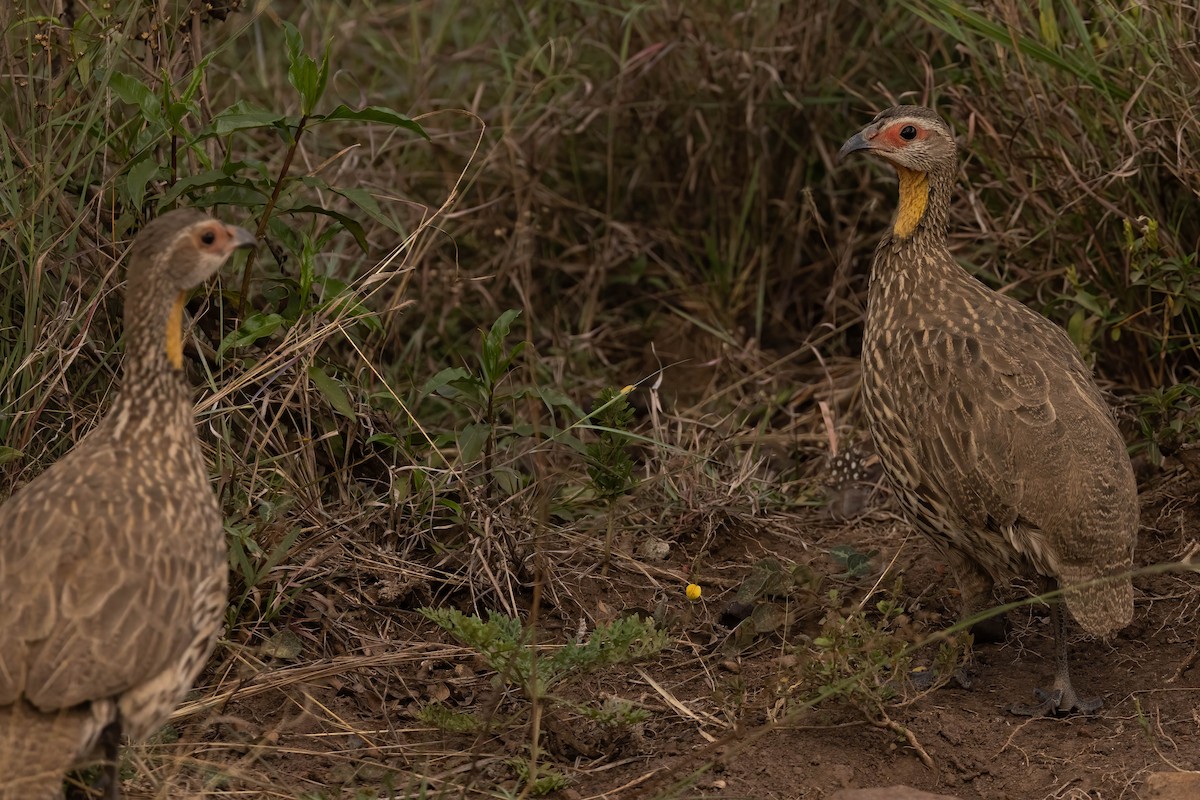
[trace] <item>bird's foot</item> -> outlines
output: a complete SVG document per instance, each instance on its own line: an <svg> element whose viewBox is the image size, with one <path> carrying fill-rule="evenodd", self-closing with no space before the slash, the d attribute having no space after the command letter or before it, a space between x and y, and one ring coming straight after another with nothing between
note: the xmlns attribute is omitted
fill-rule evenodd
<svg viewBox="0 0 1200 800"><path fill-rule="evenodd" d="M87 786L73 783L67 787L65 794L65 800L122 800L123 796L118 770L115 764L102 766L95 776Z"/></svg>
<svg viewBox="0 0 1200 800"><path fill-rule="evenodd" d="M117 764L110 763L103 767L98 777L92 786L93 796L97 796L103 800L122 800L123 795Z"/></svg>
<svg viewBox="0 0 1200 800"><path fill-rule="evenodd" d="M1100 697L1080 698L1069 688L1065 690L1059 686L1050 690L1035 688L1034 693L1040 702L1032 705L1014 704L1009 707L1008 711L1014 715L1036 717L1066 715L1071 713L1092 714L1099 710L1104 704Z"/></svg>
<svg viewBox="0 0 1200 800"><path fill-rule="evenodd" d="M93 791L103 800L122 800L123 796L119 770L119 763L121 732L121 725L119 719L105 727L100 736L99 745L105 754L105 760L95 781L92 786Z"/></svg>

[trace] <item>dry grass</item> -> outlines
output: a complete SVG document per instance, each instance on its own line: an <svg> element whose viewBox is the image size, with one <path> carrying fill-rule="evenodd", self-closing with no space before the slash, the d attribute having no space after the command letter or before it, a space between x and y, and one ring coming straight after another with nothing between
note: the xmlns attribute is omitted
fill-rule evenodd
<svg viewBox="0 0 1200 800"><path fill-rule="evenodd" d="M119 262L129 233L180 180L232 162L242 183L209 181L184 194L235 221L261 219L264 197L280 188L281 203L268 228L275 252L260 254L246 295L238 274L189 305L199 417L235 553L229 627L202 686L174 720L182 739L136 749L130 785L155 796L327 797L391 787L402 796L515 796L525 787L504 759L571 764L563 731L582 724L522 708L509 691L486 692L486 673L413 611L424 604L537 617L539 642L551 645L628 610L649 614L678 636L673 653L640 679L660 735L684 726L723 732L749 714L692 639L681 587L693 579L714 593L735 591L744 575L723 547L767 534L818 557L823 457L832 441L861 439L856 360L872 240L892 211L891 187L877 173L835 167L833 153L877 109L896 101L935 103L961 134L964 174L952 221L954 253L986 282L1006 288L1067 326L1109 384L1126 396L1196 379L1200 307L1196 86L1195 8L1186 3L1062 5L1054 18L1009 0L976 11L958 2L755 2L733 13L721 4L545 1L479 10L469 3L292 3L256 6L219 20L179 3L117 3L112 17L76 3L75 58L63 28L0 11L8 42L0 151L0 377L0 459L12 487L44 468L95 423L117 376ZM289 138L268 126L202 137L211 119L240 100L295 119L301 103L289 85L280 19L294 21L312 55L330 40L330 82L318 110L376 105L412 114L430 141L382 124L330 123L306 131L281 182ZM585 415L602 388L635 384L637 488L607 510L591 490L580 448L595 436ZM479 398L423 390L430 378L454 366L478 376L481 334L507 309L521 309L507 344L530 344ZM210 55L188 116L165 130L116 97L108 70L119 69L158 91L165 74L179 94ZM431 728L418 714L433 699L482 710L505 723L466 739ZM639 749L633 743L574 761L578 780L596 780ZM277 328L228 347L255 315L279 314ZM617 557L606 573L600 559L609 512L617 519ZM707 685L713 705L674 696L689 680ZM148 156L159 169L138 196L134 165ZM367 191L377 206L367 210L344 190ZM806 614L819 617L826 601L808 596ZM359 224L365 253L343 223ZM1165 412L1163 427L1190 410Z"/></svg>

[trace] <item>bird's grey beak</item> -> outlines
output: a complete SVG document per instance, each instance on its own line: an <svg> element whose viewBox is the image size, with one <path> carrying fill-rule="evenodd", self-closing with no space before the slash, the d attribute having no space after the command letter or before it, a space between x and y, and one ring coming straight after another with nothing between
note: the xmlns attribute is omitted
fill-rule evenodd
<svg viewBox="0 0 1200 800"><path fill-rule="evenodd" d="M872 142L865 135L869 129L863 129L854 135L842 145L837 154L837 159L840 163L848 154L858 151L873 149Z"/></svg>
<svg viewBox="0 0 1200 800"><path fill-rule="evenodd" d="M229 225L227 228L233 241L233 245L234 249L247 248L253 248L257 246L257 240L254 234L243 228L236 226Z"/></svg>

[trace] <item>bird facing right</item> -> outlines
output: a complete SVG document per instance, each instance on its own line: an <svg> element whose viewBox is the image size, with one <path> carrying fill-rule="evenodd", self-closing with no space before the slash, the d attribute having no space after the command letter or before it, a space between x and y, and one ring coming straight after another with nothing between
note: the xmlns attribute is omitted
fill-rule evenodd
<svg viewBox="0 0 1200 800"><path fill-rule="evenodd" d="M871 269L862 359L863 391L869 426L885 471L907 516L950 564L958 579L966 617L987 606L994 583L1018 576L1038 577L1046 591L1060 586L1066 607L1086 632L1108 636L1131 621L1133 606L1131 571L1138 519L1137 487L1123 440L1104 400L1072 342L1061 329L1023 305L982 285L955 262L946 245L948 217L958 164L954 140L947 124L928 107L900 106L883 111L842 146L839 157L862 150L891 164L899 177L899 202L893 225L878 244ZM1056 648L1056 677L1050 691L1038 690L1039 705L1011 707L1016 714L1039 714L1097 710L1101 700L1078 697L1070 681L1065 618L1056 600L1051 605Z"/></svg>
<svg viewBox="0 0 1200 800"><path fill-rule="evenodd" d="M132 244L126 286L123 384L108 414L75 448L0 505L0 773L0 800L51 800L61 797L64 771L102 755L108 762L102 778L107 799L121 795L115 759L122 734L137 742L155 731L188 691L215 644L226 604L227 556L221 514L195 432L192 393L182 369L181 323L186 291L213 275L236 249L254 245L252 234L189 209L166 213L143 228Z"/></svg>

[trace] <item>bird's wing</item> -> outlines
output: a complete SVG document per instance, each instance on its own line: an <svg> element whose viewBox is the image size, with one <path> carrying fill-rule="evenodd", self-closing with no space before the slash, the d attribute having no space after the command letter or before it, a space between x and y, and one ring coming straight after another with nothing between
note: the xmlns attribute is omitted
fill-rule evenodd
<svg viewBox="0 0 1200 800"><path fill-rule="evenodd" d="M171 537L133 537L133 531L153 531L180 523L163 517L163 509L171 509L166 487L130 489L128 472L118 469L114 455L94 449L74 451L13 496L0 510L0 620L0 704L8 704L23 696L44 711L66 708L88 700L116 695L162 671L182 653L191 637L187 599L195 580L179 556L164 549Z"/></svg>
<svg viewBox="0 0 1200 800"><path fill-rule="evenodd" d="M991 309L977 329L948 326L914 333L919 401L911 406L918 410L912 423L918 462L930 464L951 504L969 524L1010 535L1018 518L1036 523L1040 514L1027 503L1027 478L1031 472L1045 472L1065 456L1064 428L1060 416L1068 404L1075 415L1081 402L1103 405L1070 341L1053 324L1021 305L1005 303Z"/></svg>
<svg viewBox="0 0 1200 800"><path fill-rule="evenodd" d="M1071 342L1058 327L1016 302L998 304L974 326L912 332L916 346L917 397L910 433L916 465L929 465L922 475L969 526L1001 535L1013 549L1027 556L1041 573L1055 576L1066 589L1066 605L1087 631L1103 635L1128 623L1133 609L1129 574L1137 529L1136 485L1122 438L1103 398Z"/></svg>

